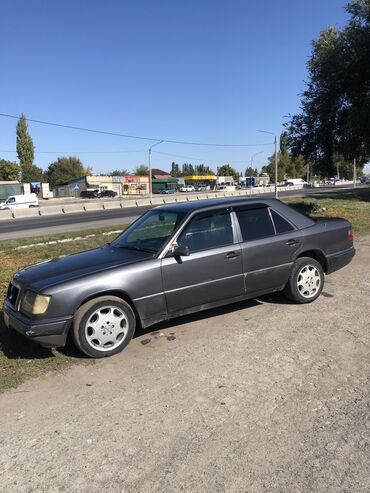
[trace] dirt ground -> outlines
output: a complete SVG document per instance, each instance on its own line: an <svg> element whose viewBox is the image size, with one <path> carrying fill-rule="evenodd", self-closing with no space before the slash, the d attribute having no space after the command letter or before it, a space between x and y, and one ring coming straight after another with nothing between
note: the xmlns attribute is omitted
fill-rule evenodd
<svg viewBox="0 0 370 493"><path fill-rule="evenodd" d="M12 391L0 396L0 490L10 492L62 491L85 492L247 492L274 491L366 492L370 490L369 469L369 387L370 239L369 235L357 242L357 255L350 265L327 278L323 294L315 303L307 305L290 304L280 295L270 296L166 323L138 335L121 355L86 366L76 366L62 374L53 374L44 379L32 380Z"/></svg>

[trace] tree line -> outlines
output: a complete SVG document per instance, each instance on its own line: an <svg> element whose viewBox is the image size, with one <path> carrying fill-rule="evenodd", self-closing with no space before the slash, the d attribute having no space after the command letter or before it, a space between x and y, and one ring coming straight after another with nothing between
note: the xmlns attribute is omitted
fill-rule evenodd
<svg viewBox="0 0 370 493"><path fill-rule="evenodd" d="M312 42L312 52L307 64L308 76L306 87L301 96L301 112L292 116L286 124L290 148L293 156L302 156L310 165L314 173L326 177L336 175L338 169L341 176L349 173L356 161L359 172L370 159L370 0L351 0L345 8L350 17L348 23L341 29L330 27L321 32L320 36Z"/></svg>

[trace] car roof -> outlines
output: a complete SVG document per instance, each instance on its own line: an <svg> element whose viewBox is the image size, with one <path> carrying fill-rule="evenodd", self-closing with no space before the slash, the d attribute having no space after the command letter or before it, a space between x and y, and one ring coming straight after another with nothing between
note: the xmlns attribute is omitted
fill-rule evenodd
<svg viewBox="0 0 370 493"><path fill-rule="evenodd" d="M155 209L170 210L176 212L189 213L198 212L226 207L246 206L250 206L252 207L257 205L271 207L288 219L299 228L309 227L315 223L311 218L300 213L277 199L271 198L263 198L229 197L227 198L203 199L197 200L197 199L174 204L161 205Z"/></svg>

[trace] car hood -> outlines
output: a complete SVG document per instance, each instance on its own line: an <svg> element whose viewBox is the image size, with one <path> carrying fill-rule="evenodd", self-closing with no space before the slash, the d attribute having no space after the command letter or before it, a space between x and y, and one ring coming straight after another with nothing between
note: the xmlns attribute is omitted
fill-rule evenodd
<svg viewBox="0 0 370 493"><path fill-rule="evenodd" d="M116 267L130 264L153 258L153 254L146 252L132 250L113 247L110 244L105 246L75 254L53 258L36 264L31 265L20 270L14 275L14 282L26 287L31 287L38 291L47 287L74 279L80 277L96 273Z"/></svg>

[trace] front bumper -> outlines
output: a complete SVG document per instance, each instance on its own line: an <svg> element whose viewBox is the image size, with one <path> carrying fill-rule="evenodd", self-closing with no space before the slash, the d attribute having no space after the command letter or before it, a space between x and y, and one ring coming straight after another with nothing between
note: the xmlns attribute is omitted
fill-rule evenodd
<svg viewBox="0 0 370 493"><path fill-rule="evenodd" d="M334 254L328 255L327 259L328 263L327 274L329 274L343 267L349 263L351 261L355 254L355 249L356 248L352 247L348 249Z"/></svg>
<svg viewBox="0 0 370 493"><path fill-rule="evenodd" d="M46 347L60 347L65 345L69 329L71 325L73 317L71 316L62 318L39 320L32 319L13 309L11 305L5 300L3 309L4 313L4 321L7 326L14 329L25 337Z"/></svg>

